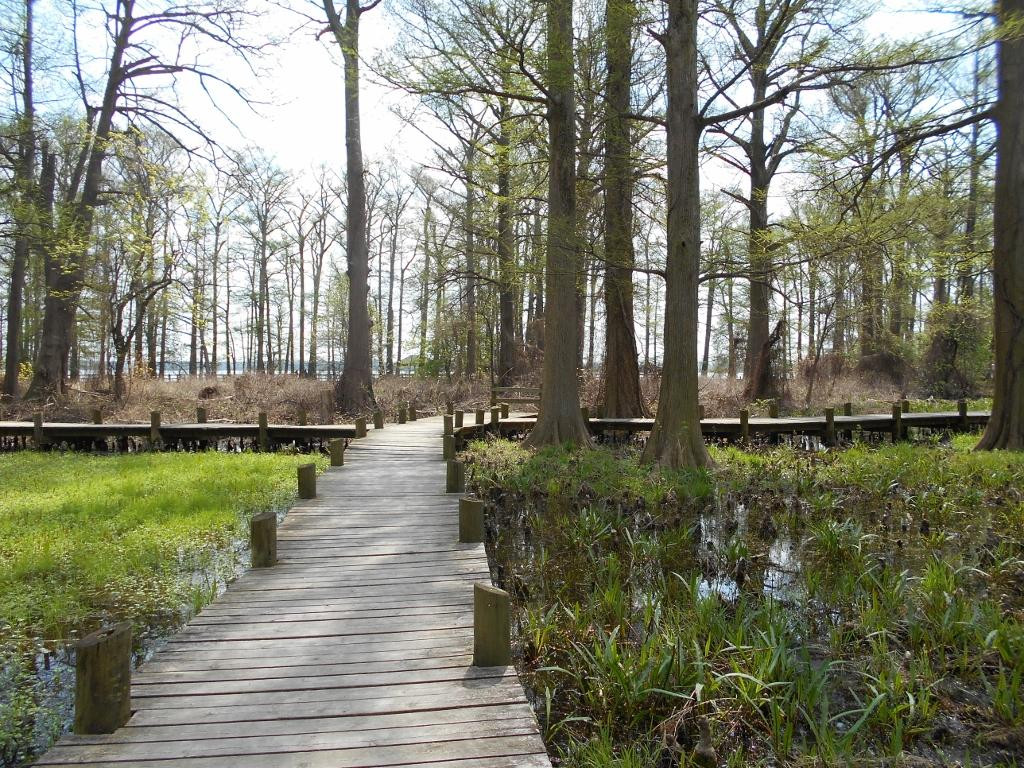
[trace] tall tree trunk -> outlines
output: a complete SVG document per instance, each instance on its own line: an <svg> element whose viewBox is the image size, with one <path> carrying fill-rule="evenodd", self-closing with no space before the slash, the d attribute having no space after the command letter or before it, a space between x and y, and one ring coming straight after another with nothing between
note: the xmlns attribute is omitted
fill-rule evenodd
<svg viewBox="0 0 1024 768"><path fill-rule="evenodd" d="M466 185L465 226L466 265L467 269L466 300L467 331L466 336L466 364L465 368L467 377L474 378L477 374L479 365L478 358L476 288L476 273L478 266L475 250L475 191L473 173L474 156L475 152L473 145L468 145L465 165Z"/></svg>
<svg viewBox="0 0 1024 768"><path fill-rule="evenodd" d="M608 418L634 418L648 415L640 388L638 354L635 334L633 268L635 264L633 240L633 170L631 160L632 147L629 112L633 53L632 34L637 12L635 0L608 0L606 7L607 91L604 133L605 155L605 255L604 304L606 319L605 336L604 411Z"/></svg>
<svg viewBox="0 0 1024 768"><path fill-rule="evenodd" d="M394 307L394 294L395 272L398 244L399 217L396 212L396 217L393 223L389 253L389 270L387 308L386 349L386 373L392 376L395 372L394 361L394 328L395 324Z"/></svg>
<svg viewBox="0 0 1024 768"><path fill-rule="evenodd" d="M1000 27L1006 33L998 44L999 95L995 109L995 117L998 128L995 185L993 267L994 309L995 382L992 415L978 448L1024 451L1024 196L1020 193L1024 185L1024 0L1003 0L1000 9Z"/></svg>
<svg viewBox="0 0 1024 768"><path fill-rule="evenodd" d="M499 110L499 136L497 142L497 235L499 302L499 325L497 383L501 386L510 385L517 369L517 352L515 340L515 327L514 288L516 264L512 223L511 174L510 142L508 124L509 109L506 99Z"/></svg>
<svg viewBox="0 0 1024 768"><path fill-rule="evenodd" d="M7 314L5 374L2 394L9 397L17 397L21 350L22 314L28 259L32 242L38 239L39 196L35 181L36 146L34 112L32 54L33 34L33 0L25 0L24 9L25 15L21 46L22 90L22 109L18 127L17 158L15 165L15 184L17 199L14 218L16 231L11 264Z"/></svg>
<svg viewBox="0 0 1024 768"><path fill-rule="evenodd" d="M372 385L371 344L371 326L367 302L368 297L369 259L366 227L367 221L365 184L360 129L359 100L359 62L358 55L360 8L358 0L346 0L346 16L343 25L335 9L333 0L324 0L324 5L332 31L344 57L344 85L347 195L346 216L346 249L349 283L348 331L343 372L335 387L335 399L342 410L352 413L370 410L375 404Z"/></svg>
<svg viewBox="0 0 1024 768"><path fill-rule="evenodd" d="M574 71L572 31L572 0L549 0L547 7L547 87L549 143L549 163L547 281L547 307L545 315L545 346L542 395L536 424L524 443L534 447L551 444L588 444L591 438L581 415L577 374L578 332L576 303L577 265L576 213Z"/></svg>
<svg viewBox="0 0 1024 768"><path fill-rule="evenodd" d="M673 468L710 466L712 462L704 444L698 411L697 349L698 323L698 286L700 263L700 201L698 147L701 130L697 101L697 0L668 0L668 28L660 38L666 52L667 74L667 193L668 199L666 272L665 349L658 410L652 431L642 457L645 462Z"/></svg>
<svg viewBox="0 0 1024 768"><path fill-rule="evenodd" d="M707 304L705 314L705 326L703 355L701 365L701 375L707 377L709 370L710 346L711 342L715 288L715 281L710 279L708 283Z"/></svg>

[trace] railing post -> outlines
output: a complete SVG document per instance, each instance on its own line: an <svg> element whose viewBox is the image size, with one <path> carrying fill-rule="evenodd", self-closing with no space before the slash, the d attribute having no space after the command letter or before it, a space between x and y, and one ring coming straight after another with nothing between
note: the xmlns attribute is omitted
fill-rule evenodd
<svg viewBox="0 0 1024 768"><path fill-rule="evenodd" d="M775 419L779 418L779 407L778 400L774 398L770 400L768 405L769 415L770 418Z"/></svg>
<svg viewBox="0 0 1024 768"><path fill-rule="evenodd" d="M843 415L849 417L853 417L853 408L851 402L845 402L843 405ZM852 442L854 433L852 429L844 432L844 437L848 442Z"/></svg>
<svg viewBox="0 0 1024 768"><path fill-rule="evenodd" d="M443 434L447 436L453 435L454 425L454 419L453 415L444 414L443 418L444 428Z"/></svg>
<svg viewBox="0 0 1024 768"><path fill-rule="evenodd" d="M207 411L205 407L196 407L196 423L203 424L207 423Z"/></svg>
<svg viewBox="0 0 1024 768"><path fill-rule="evenodd" d="M590 416L589 408L586 406L582 406L580 410L581 412L581 416L585 424L589 426L589 422Z"/></svg>
<svg viewBox="0 0 1024 768"><path fill-rule="evenodd" d="M825 425L824 434L824 442L826 446L834 446L836 443L835 418L835 408L829 407L824 410Z"/></svg>
<svg viewBox="0 0 1024 768"><path fill-rule="evenodd" d="M743 444L748 444L750 440L749 417L749 409L742 409L740 412L740 439Z"/></svg>
<svg viewBox="0 0 1024 768"><path fill-rule="evenodd" d="M131 622L121 622L111 627L89 634L76 643L76 682L73 732L82 735L112 733L125 724L130 717L132 631Z"/></svg>
<svg viewBox="0 0 1024 768"><path fill-rule="evenodd" d="M509 418L509 403L503 403L500 405L501 413L501 418Z"/></svg>
<svg viewBox="0 0 1024 768"><path fill-rule="evenodd" d="M484 525L484 501L471 497L462 497L459 502L459 543L479 543L484 541L485 532Z"/></svg>
<svg viewBox="0 0 1024 768"><path fill-rule="evenodd" d="M703 421L706 417L706 410L705 405L699 403L698 408L698 412L699 420Z"/></svg>
<svg viewBox="0 0 1024 768"><path fill-rule="evenodd" d="M907 399L903 399L900 404L902 413L907 414L905 413L910 413L910 401Z"/></svg>
<svg viewBox="0 0 1024 768"><path fill-rule="evenodd" d="M475 409L475 423L478 425L483 425L485 422L485 409Z"/></svg>
<svg viewBox="0 0 1024 768"><path fill-rule="evenodd" d="M267 413L265 411L261 411L258 416L258 437L259 447L261 451L265 452L269 450L268 419Z"/></svg>
<svg viewBox="0 0 1024 768"><path fill-rule="evenodd" d="M373 421L375 430L379 430L384 428L384 416L383 412L379 408L373 412Z"/></svg>
<svg viewBox="0 0 1024 768"><path fill-rule="evenodd" d="M298 426L308 426L308 415L305 409L300 409L297 416Z"/></svg>
<svg viewBox="0 0 1024 768"><path fill-rule="evenodd" d="M98 425L102 424L103 420L102 409L98 408L94 408L91 415L93 424Z"/></svg>
<svg viewBox="0 0 1024 768"><path fill-rule="evenodd" d="M331 466L344 466L344 456L345 444L343 438L333 438L329 440L328 445Z"/></svg>
<svg viewBox="0 0 1024 768"><path fill-rule="evenodd" d="M479 667L499 667L508 666L511 661L511 638L510 601L508 593L495 587L480 583L474 583L474 642L473 665Z"/></svg>
<svg viewBox="0 0 1024 768"><path fill-rule="evenodd" d="M43 417L42 413L35 413L33 416L33 440L36 450L41 450L45 444L45 440L43 432Z"/></svg>
<svg viewBox="0 0 1024 768"><path fill-rule="evenodd" d="M960 399L957 404L958 408L959 424L961 430L967 431L969 427L968 417L967 402L965 399Z"/></svg>
<svg viewBox="0 0 1024 768"><path fill-rule="evenodd" d="M465 415L463 410L457 410L454 414L454 428L462 428L464 425L464 417Z"/></svg>
<svg viewBox="0 0 1024 768"><path fill-rule="evenodd" d="M277 517L273 510L254 515L250 522L250 537L251 563L253 568L265 568L274 566L277 562Z"/></svg>
<svg viewBox="0 0 1024 768"><path fill-rule="evenodd" d="M297 470L298 490L298 495L300 499L311 499L316 498L316 467L314 463L306 463L298 466Z"/></svg>
<svg viewBox="0 0 1024 768"><path fill-rule="evenodd" d="M356 437L359 438L365 438L367 435L367 425L365 417L358 417L355 419Z"/></svg>
<svg viewBox="0 0 1024 768"><path fill-rule="evenodd" d="M446 402L446 414L450 415L454 415L454 403L448 399Z"/></svg>
<svg viewBox="0 0 1024 768"><path fill-rule="evenodd" d="M455 448L454 435L448 434L443 435L443 459L447 461L454 459L455 453Z"/></svg>
<svg viewBox="0 0 1024 768"><path fill-rule="evenodd" d="M446 481L446 493L461 493L465 491L465 465L461 462L453 459L449 459L447 464Z"/></svg>
<svg viewBox="0 0 1024 768"><path fill-rule="evenodd" d="M900 403L894 403L892 406L892 422L891 439L894 444L898 442L903 438L902 419L902 408Z"/></svg>
<svg viewBox="0 0 1024 768"><path fill-rule="evenodd" d="M417 409L414 405L410 404L408 410L408 415L409 421L416 421L418 417Z"/></svg>
<svg viewBox="0 0 1024 768"><path fill-rule="evenodd" d="M161 442L160 430L161 424L161 415L159 411L151 411L150 435L149 436L151 448L155 449Z"/></svg>
<svg viewBox="0 0 1024 768"><path fill-rule="evenodd" d="M406 423L408 418L408 407L405 405L401 405L398 410L398 424L402 425Z"/></svg>
<svg viewBox="0 0 1024 768"><path fill-rule="evenodd" d="M499 423L501 414L500 407L491 407L491 425L496 427Z"/></svg>

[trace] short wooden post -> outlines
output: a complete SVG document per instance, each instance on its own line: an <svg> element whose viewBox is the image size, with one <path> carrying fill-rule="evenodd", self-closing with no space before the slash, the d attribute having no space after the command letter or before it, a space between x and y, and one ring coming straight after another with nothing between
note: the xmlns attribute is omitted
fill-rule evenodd
<svg viewBox="0 0 1024 768"><path fill-rule="evenodd" d="M409 421L416 421L418 417L417 409L414 405L410 404L408 410L408 415Z"/></svg>
<svg viewBox="0 0 1024 768"><path fill-rule="evenodd" d="M834 446L836 443L835 418L835 409L831 407L824 409L825 426L824 433L824 442L826 446Z"/></svg>
<svg viewBox="0 0 1024 768"><path fill-rule="evenodd" d="M580 410L581 410L581 416L585 424L589 424L590 414L588 406L582 406Z"/></svg>
<svg viewBox="0 0 1024 768"><path fill-rule="evenodd" d="M447 436L454 434L454 415L445 414L443 417L444 429L443 434Z"/></svg>
<svg viewBox="0 0 1024 768"><path fill-rule="evenodd" d="M843 415L849 417L853 417L853 408L851 402L845 402L843 405ZM844 431L844 438L848 441L852 442L853 438L853 429Z"/></svg>
<svg viewBox="0 0 1024 768"><path fill-rule="evenodd" d="M465 467L463 463L456 460L452 459L447 462L446 483L446 493L461 493L465 491Z"/></svg>
<svg viewBox="0 0 1024 768"><path fill-rule="evenodd" d="M703 421L706 417L706 407L702 404L698 404L698 415L700 420Z"/></svg>
<svg viewBox="0 0 1024 768"><path fill-rule="evenodd" d="M484 523L484 501L473 497L462 497L459 502L459 543L476 543L483 542L485 534Z"/></svg>
<svg viewBox="0 0 1024 768"><path fill-rule="evenodd" d="M150 436L149 434L150 441L153 446L157 446L161 440L160 432L161 422L161 415L159 411L151 411Z"/></svg>
<svg viewBox="0 0 1024 768"><path fill-rule="evenodd" d="M750 437L749 420L749 409L742 409L740 412L740 441L745 444L749 442Z"/></svg>
<svg viewBox="0 0 1024 768"><path fill-rule="evenodd" d="M775 419L779 418L779 407L777 399L771 399L768 404L769 416L770 418Z"/></svg>
<svg viewBox="0 0 1024 768"><path fill-rule="evenodd" d="M900 403L894 403L892 406L892 425L891 438L893 443L897 443L903 438L902 419L902 408Z"/></svg>
<svg viewBox="0 0 1024 768"><path fill-rule="evenodd" d="M490 402L490 406L494 406L497 405L497 391L494 387L491 390Z"/></svg>
<svg viewBox="0 0 1024 768"><path fill-rule="evenodd" d="M269 450L268 421L268 417L266 412L261 411L258 415L258 441L260 450L265 452Z"/></svg>
<svg viewBox="0 0 1024 768"><path fill-rule="evenodd" d="M314 463L306 463L298 466L297 470L298 490L298 495L300 499L311 499L316 498L316 467Z"/></svg>
<svg viewBox="0 0 1024 768"><path fill-rule="evenodd" d="M45 445L45 439L43 433L43 417L41 413L35 413L33 416L33 441L36 449L39 450Z"/></svg>
<svg viewBox="0 0 1024 768"><path fill-rule="evenodd" d="M344 456L345 444L343 438L333 438L328 441L328 447L330 458L330 466L344 466Z"/></svg>
<svg viewBox="0 0 1024 768"><path fill-rule="evenodd" d="M446 401L446 414L450 415L454 415L454 405L452 401Z"/></svg>
<svg viewBox="0 0 1024 768"><path fill-rule="evenodd" d="M485 409L475 409L475 423L478 425L483 425L485 422Z"/></svg>
<svg viewBox="0 0 1024 768"><path fill-rule="evenodd" d="M481 583L474 583L474 642L473 665L479 667L499 667L508 666L511 662L511 640L510 599L508 593L495 587Z"/></svg>
<svg viewBox="0 0 1024 768"><path fill-rule="evenodd" d="M459 410L454 413L454 427L457 429L464 427L464 418L465 414L463 410Z"/></svg>
<svg viewBox="0 0 1024 768"><path fill-rule="evenodd" d="M251 563L253 568L265 568L274 566L277 562L277 517L273 510L254 515L250 522L250 537Z"/></svg>
<svg viewBox="0 0 1024 768"><path fill-rule="evenodd" d="M365 438L367 434L367 423L365 417L358 417L355 419L356 437L359 438Z"/></svg>
<svg viewBox="0 0 1024 768"><path fill-rule="evenodd" d="M509 403L503 403L500 405L501 413L501 418L509 418Z"/></svg>
<svg viewBox="0 0 1024 768"><path fill-rule="evenodd" d="M384 413L379 409L373 412L373 422L375 430L379 430L384 428Z"/></svg>
<svg viewBox="0 0 1024 768"><path fill-rule="evenodd" d="M491 410L491 425L496 426L499 424L500 418L500 407L493 407Z"/></svg>
<svg viewBox="0 0 1024 768"><path fill-rule="evenodd" d="M398 410L398 424L402 425L406 423L408 418L408 407L405 405L401 405Z"/></svg>
<svg viewBox="0 0 1024 768"><path fill-rule="evenodd" d="M207 411L205 407L196 407L196 423L203 424L207 423Z"/></svg>
<svg viewBox="0 0 1024 768"><path fill-rule="evenodd" d="M451 460L455 457L454 435L448 434L443 435L443 459L447 461Z"/></svg>
<svg viewBox="0 0 1024 768"><path fill-rule="evenodd" d="M130 696L131 688L132 627L130 622L123 622L90 634L76 642L76 682L73 730L75 734L111 734L125 724L131 716Z"/></svg>
<svg viewBox="0 0 1024 768"><path fill-rule="evenodd" d="M902 413L910 413L910 402L908 399L904 399L900 402Z"/></svg>
<svg viewBox="0 0 1024 768"><path fill-rule="evenodd" d="M91 415L93 424L99 425L103 423L103 419L102 410L99 408L93 408Z"/></svg>
<svg viewBox="0 0 1024 768"><path fill-rule="evenodd" d="M964 399L959 399L957 403L958 408L959 422L960 429L967 431L969 426L968 418L967 401Z"/></svg>

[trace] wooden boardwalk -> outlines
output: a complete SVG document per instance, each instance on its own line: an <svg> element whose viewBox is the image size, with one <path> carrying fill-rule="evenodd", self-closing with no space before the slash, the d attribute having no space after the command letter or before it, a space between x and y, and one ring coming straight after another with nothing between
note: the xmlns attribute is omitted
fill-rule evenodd
<svg viewBox="0 0 1024 768"><path fill-rule="evenodd" d="M535 717L513 668L472 668L473 581L491 582L483 544L458 545L457 496L444 494L445 465L441 458L442 419L432 418L374 431L346 451L346 464L318 477L318 498L295 505L279 528L279 564L271 569L250 570L139 669L133 680L133 716L126 726L110 736L65 736L36 764L49 765L227 768L348 768L378 766L418 766L434 768L550 768Z"/></svg>

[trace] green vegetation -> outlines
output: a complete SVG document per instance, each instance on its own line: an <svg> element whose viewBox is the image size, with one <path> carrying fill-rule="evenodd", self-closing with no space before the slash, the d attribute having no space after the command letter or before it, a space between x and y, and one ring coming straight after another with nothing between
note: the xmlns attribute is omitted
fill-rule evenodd
<svg viewBox="0 0 1024 768"><path fill-rule="evenodd" d="M3 495L0 499L0 765L15 764L61 725L54 691L62 687L58 669L50 670L50 652L58 656L66 643L110 620L132 620L138 640L164 632L210 601L239 565L239 542L246 534L246 520L253 512L283 506L295 497L295 467L310 458L276 454L134 454L115 457L21 452L0 456Z"/></svg>
<svg viewBox="0 0 1024 768"><path fill-rule="evenodd" d="M753 453L717 448L714 475L654 471L638 464L632 451L548 449L532 455L506 442L479 442L470 447L475 490L487 498L498 538L490 542L504 582L518 604L523 671L543 704L542 722L549 745L572 766L688 765L697 743L699 721L706 717L722 765L876 764L883 757L907 762L959 760L966 765L1017 765L1024 737L1024 456L970 452L977 436L967 435L948 445L902 445L809 454L779 447Z"/></svg>

